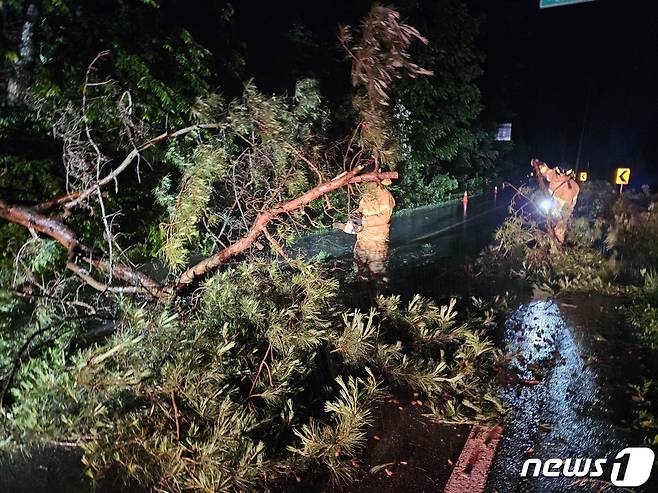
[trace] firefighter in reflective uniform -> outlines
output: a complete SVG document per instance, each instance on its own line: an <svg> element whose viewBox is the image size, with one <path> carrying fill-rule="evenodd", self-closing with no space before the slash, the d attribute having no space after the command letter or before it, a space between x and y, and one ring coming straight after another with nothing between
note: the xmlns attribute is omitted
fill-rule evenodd
<svg viewBox="0 0 658 493"><path fill-rule="evenodd" d="M383 185L390 185L391 180L384 180L380 183L370 183L366 185L357 210L351 215L347 224L335 223L334 227L350 234L355 234L357 238L354 250L354 257L358 273L363 277L384 277L386 270L386 261L388 253L388 245L390 230L390 221L395 205L395 201L391 193Z"/></svg>
<svg viewBox="0 0 658 493"><path fill-rule="evenodd" d="M558 168L549 168L544 162L538 162L538 167L541 174L547 181L549 190L552 198L556 202L557 209L554 215L556 220L553 228L555 236L560 244L564 243L569 220L575 207L579 193L579 186L575 179L575 174L567 172L566 174L560 172Z"/></svg>

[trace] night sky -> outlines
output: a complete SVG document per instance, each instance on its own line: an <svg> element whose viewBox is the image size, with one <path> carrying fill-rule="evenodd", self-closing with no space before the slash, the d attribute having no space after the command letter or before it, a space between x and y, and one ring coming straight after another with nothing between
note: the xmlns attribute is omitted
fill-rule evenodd
<svg viewBox="0 0 658 493"><path fill-rule="evenodd" d="M541 10L537 7L540 0L469 0L473 10L486 14L481 41L488 57L482 86L489 111L496 111L498 102L504 102L511 111L518 157L524 152L554 164L575 167L581 132L583 136L580 165L583 170L589 164L591 177L608 179L615 167L624 165L633 168L633 183L657 182L651 175L658 173L658 4L651 0L605 0Z"/></svg>

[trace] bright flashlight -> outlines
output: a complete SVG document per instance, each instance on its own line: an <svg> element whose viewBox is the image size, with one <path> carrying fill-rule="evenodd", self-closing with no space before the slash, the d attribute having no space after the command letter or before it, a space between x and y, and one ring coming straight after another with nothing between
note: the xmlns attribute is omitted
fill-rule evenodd
<svg viewBox="0 0 658 493"><path fill-rule="evenodd" d="M548 213L553 206L553 202L551 198L546 197L542 199L541 199L539 203L539 207L546 213Z"/></svg>

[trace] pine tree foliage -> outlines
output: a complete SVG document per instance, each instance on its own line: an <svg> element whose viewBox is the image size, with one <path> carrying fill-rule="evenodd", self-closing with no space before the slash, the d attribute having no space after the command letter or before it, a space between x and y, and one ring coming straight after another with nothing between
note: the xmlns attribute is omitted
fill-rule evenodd
<svg viewBox="0 0 658 493"><path fill-rule="evenodd" d="M495 236L496 242L485 252L480 261L483 272L493 274L502 270L528 283L538 292L555 293L559 291L602 292L613 294L627 291L620 281L625 279L639 286L645 281L640 273L658 264L658 251L653 240L658 229L658 215L652 205L654 199L648 191L636 192L632 191L620 197L609 183L597 182L582 184L577 206L570 221L565 247L561 248L555 246L546 233L546 218L537 206L541 193L527 186L520 190L523 202L512 205L509 217L497 231ZM521 206L526 200L530 201L526 207Z"/></svg>
<svg viewBox="0 0 658 493"><path fill-rule="evenodd" d="M489 375L496 356L482 326L471 326L459 314L454 301L443 307L418 297L403 307L397 297L381 297L368 314L348 309L338 301L338 284L315 265L300 265L301 271L284 271L273 262L254 262L226 270L210 278L190 301L162 306L138 304L127 298L119 299L120 318L113 336L84 349L75 343L77 331L61 333L71 342L66 352L59 346L35 353L17 369L12 387L12 405L0 410L6 447L14 443L47 443L52 440L82 444L88 475L98 480L113 475L134 483L168 491L238 491L276 485L277 478L310 469L327 468L338 480L351 477L352 460L361 452L376 404L391 391L421 392L435 419L456 422L495 419L503 409L493 396Z"/></svg>
<svg viewBox="0 0 658 493"><path fill-rule="evenodd" d="M170 267L175 269L186 265L190 250L210 253L220 245L227 245L244 235L260 211L300 195L318 180L317 173L335 173L329 162L317 159L313 170L302 158L307 155L314 156L323 145L321 134L327 119L327 112L322 103L316 81L302 79L291 97L266 97L251 84L247 84L242 97L227 104L216 94L197 101L192 114L199 122L212 122L220 131L202 131L185 139L172 142L167 152L168 160L182 173L175 199L171 175L165 176L154 192L158 202L168 209L169 219L161 226L165 240L161 252ZM295 225L278 224L276 228L276 237L284 241L292 236L297 228L308 224L308 220L302 215L295 218ZM195 138L204 141L201 146L196 145Z"/></svg>
<svg viewBox="0 0 658 493"><path fill-rule="evenodd" d="M361 25L361 38L357 41L353 40L351 29L347 26L341 27L340 38L343 46L352 62L352 82L355 87L360 88L363 92L356 95L353 103L360 113L359 138L362 148L370 150L377 163L393 165L397 159L398 143L391 133L389 102L393 81L407 74L411 77L433 75L433 73L411 62L408 52L413 41L428 42L415 28L400 21L400 14L391 8L375 4Z"/></svg>
<svg viewBox="0 0 658 493"><path fill-rule="evenodd" d="M546 218L536 205L541 197L541 191L525 186L516 201L510 207L511 214L495 234L495 244L485 251L480 261L482 272L494 274L505 269L513 276L528 283L536 293L555 293L559 291L583 291L618 292L615 280L620 273L618 258L623 250L609 242L610 235L622 228L623 218L614 214L612 204L617 200L606 187L596 183L583 185L583 194L579 199L579 204L570 222L566 248L558 248L546 233ZM597 202L608 203L605 207L596 206ZM521 206L527 199L531 201L525 208ZM590 204L596 205L590 210ZM624 255L631 253L625 250Z"/></svg>
<svg viewBox="0 0 658 493"><path fill-rule="evenodd" d="M325 402L325 412L331 416L333 422L322 424L312 419L300 429L295 430L295 435L300 439L300 448L289 447L290 452L301 455L304 459L322 463L329 468L336 479L350 479L352 473L351 464L345 461L344 457L356 457L363 447L366 441L366 430L373 423L372 409L373 403L383 395L380 385L372 373L366 368L367 376L365 380L358 377L349 376L346 382L340 376L336 380L339 390L335 400Z"/></svg>
<svg viewBox="0 0 658 493"><path fill-rule="evenodd" d="M376 346L376 342L378 331L375 322L376 311L373 307L367 316L357 311L350 314L343 314L343 320L344 328L342 333L336 342L336 350L340 352L345 362L349 364L357 364L370 361L371 356Z"/></svg>
<svg viewBox="0 0 658 493"><path fill-rule="evenodd" d="M222 149L214 149L210 147L200 147L195 150L194 164L185 170L177 200L174 209L170 215L170 223L163 226L166 232L166 241L163 247L163 254L168 264L173 268L177 268L187 263L188 257L187 245L198 245L200 234L198 224L208 213L208 207L215 182L224 178L230 169Z"/></svg>

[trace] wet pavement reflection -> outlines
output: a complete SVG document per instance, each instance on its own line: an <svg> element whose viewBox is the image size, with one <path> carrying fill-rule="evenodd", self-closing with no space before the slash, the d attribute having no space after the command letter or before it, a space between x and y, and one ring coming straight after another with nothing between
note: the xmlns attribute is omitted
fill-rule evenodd
<svg viewBox="0 0 658 493"><path fill-rule="evenodd" d="M522 305L508 319L503 336L511 373L504 378L500 394L510 407L505 420L506 428L489 476L488 492L518 492L619 491L610 484L610 470L615 454L628 446L642 446L641 437L634 435L627 427L629 412L616 406L614 401L620 397L614 387L625 381L623 359L605 368L598 364L598 356L605 358L614 340L617 321L596 298L579 297L576 304L565 303L567 307L591 310L596 305L600 317L590 320L591 328L584 327L570 319L554 300L541 300ZM531 477L521 477L523 462L529 458L546 459L608 458L603 475L598 478L550 477ZM656 484L648 484L636 491L656 491ZM619 381L613 382L613 376L620 376Z"/></svg>

